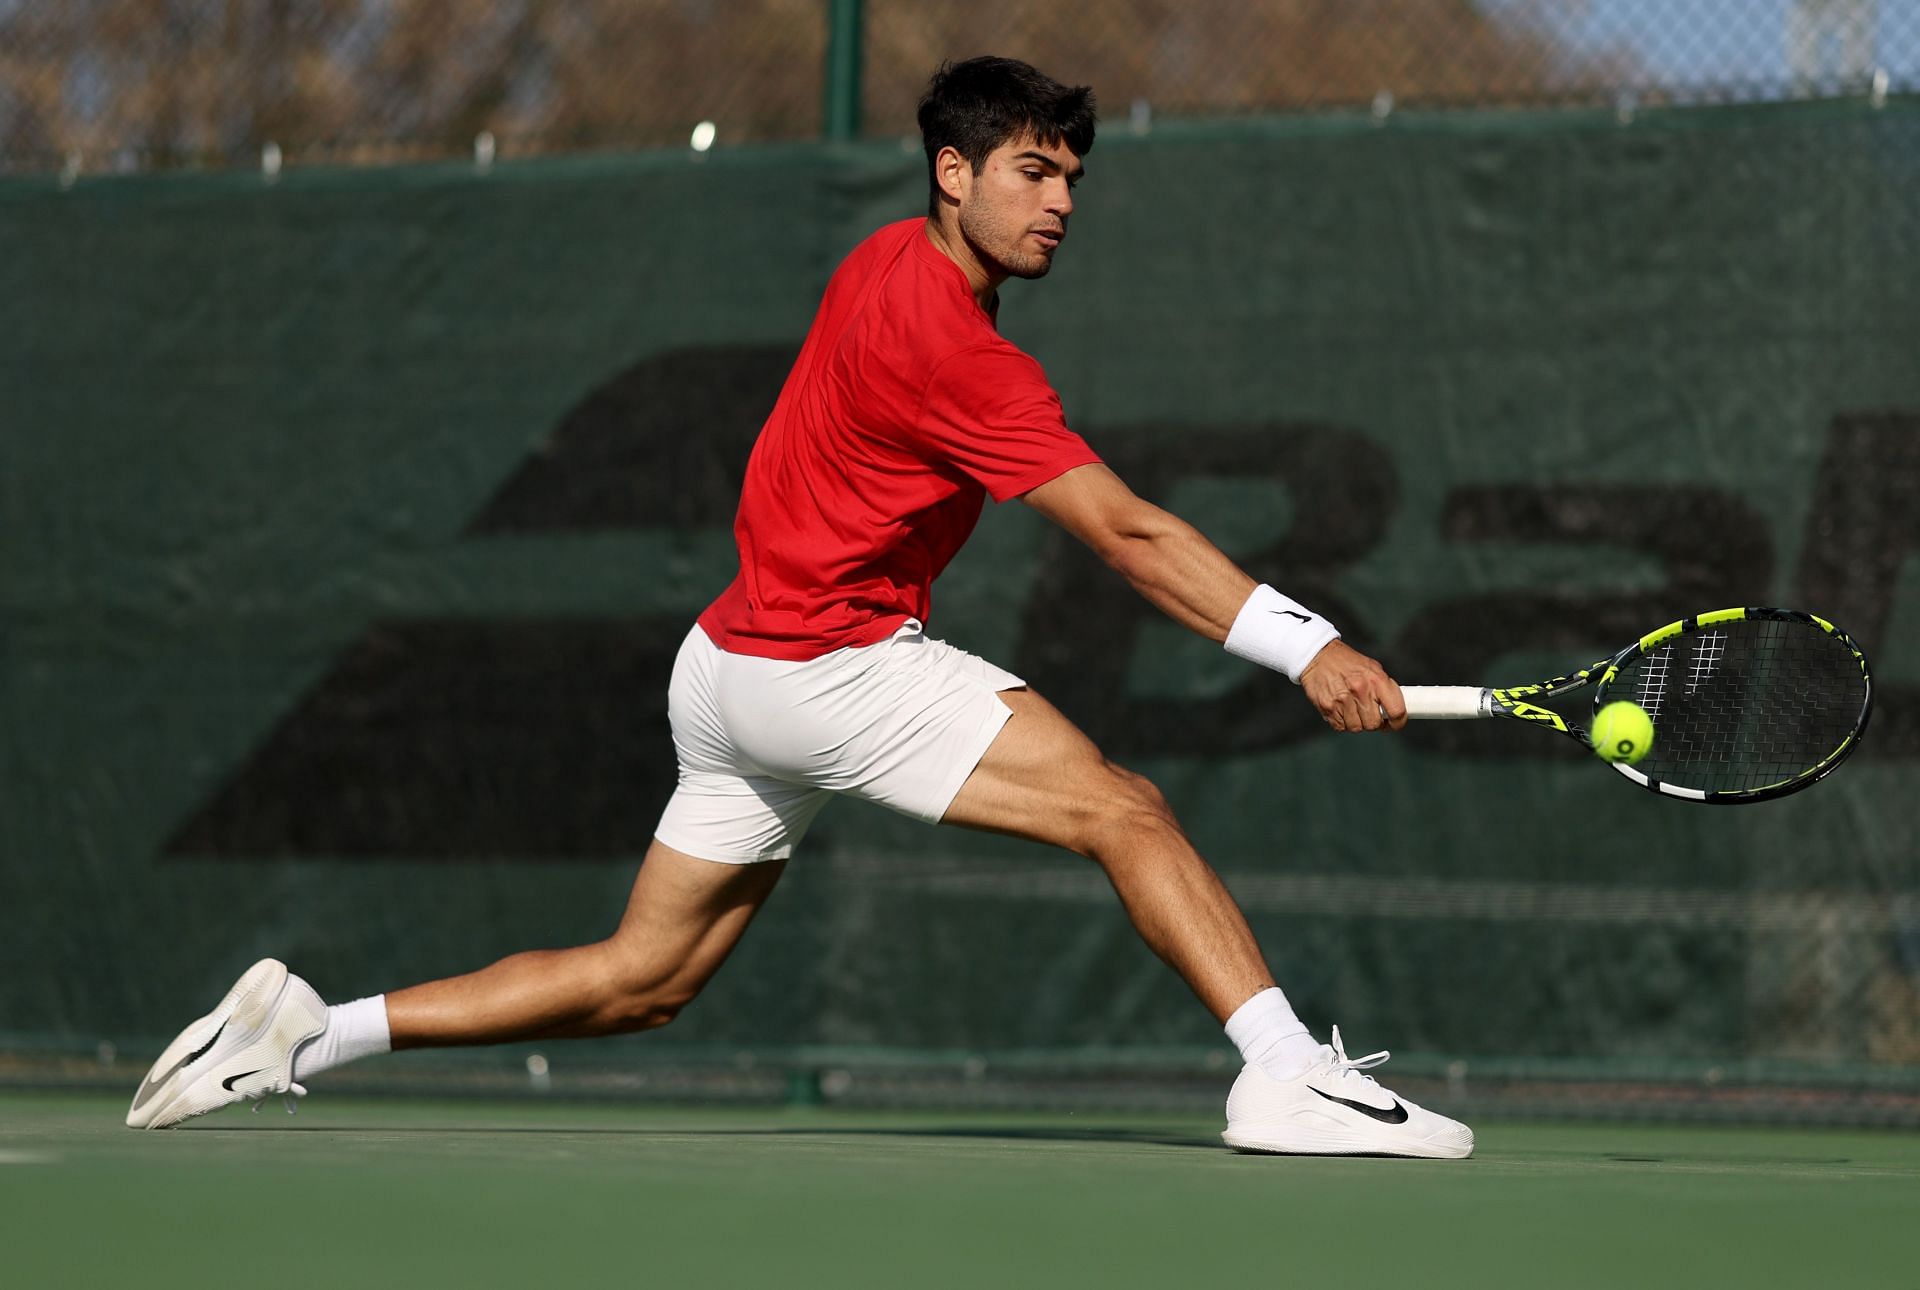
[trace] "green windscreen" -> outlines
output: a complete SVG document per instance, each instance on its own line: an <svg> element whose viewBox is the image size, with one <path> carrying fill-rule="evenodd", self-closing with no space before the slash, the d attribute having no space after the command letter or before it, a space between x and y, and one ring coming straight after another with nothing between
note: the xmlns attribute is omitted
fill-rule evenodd
<svg viewBox="0 0 1920 1290"><path fill-rule="evenodd" d="M1567 743L1509 723L1438 723L1391 738L1330 735L1293 688L1167 623L1088 553L1018 503L996 508L937 588L931 631L1023 675L1124 764L1152 776L1241 901L1302 1018L1436 1077L1486 1071L1683 1082L1715 1071L1920 1096L1920 665L1920 271L1920 111L1892 105L1572 116L1258 122L1102 139L1053 275L1004 290L1002 330L1043 362L1075 426L1137 491L1195 522L1258 577L1321 609L1405 683L1518 683L1566 672L1684 614L1740 604L1802 607L1846 627L1876 663L1874 724L1859 755L1812 792L1754 808L1689 808L1636 790ZM125 1078L259 955L277 955L337 1001L608 933L674 780L663 693L677 643L734 569L730 525L742 463L836 261L879 224L924 211L924 163L891 143L386 170L12 180L0 185L0 1060ZM1228 1051L1216 1024L1135 936L1098 868L1073 856L837 802L823 815L732 962L674 1027L552 1054L556 1071L853 1061L1208 1069Z"/></svg>

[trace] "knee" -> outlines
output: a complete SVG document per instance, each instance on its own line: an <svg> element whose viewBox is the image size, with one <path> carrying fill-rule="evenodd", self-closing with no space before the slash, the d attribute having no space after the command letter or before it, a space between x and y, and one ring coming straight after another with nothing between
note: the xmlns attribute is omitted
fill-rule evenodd
<svg viewBox="0 0 1920 1290"><path fill-rule="evenodd" d="M1078 825L1078 839L1073 849L1099 862L1140 844L1184 836L1168 802L1157 786L1145 777L1110 763L1102 786L1086 799Z"/></svg>
<svg viewBox="0 0 1920 1290"><path fill-rule="evenodd" d="M693 999L692 993L675 994L649 990L621 991L602 1012L610 1033L633 1033L661 1028L673 1022Z"/></svg>
<svg viewBox="0 0 1920 1290"><path fill-rule="evenodd" d="M698 987L687 985L670 977L663 979L651 974L616 973L609 982L600 1002L598 1019L605 1033L630 1033L658 1029L672 1023L698 994Z"/></svg>

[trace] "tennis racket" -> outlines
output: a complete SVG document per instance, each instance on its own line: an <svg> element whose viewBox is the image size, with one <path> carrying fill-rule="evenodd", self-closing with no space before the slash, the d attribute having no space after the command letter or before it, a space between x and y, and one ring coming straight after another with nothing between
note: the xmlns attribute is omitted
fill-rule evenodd
<svg viewBox="0 0 1920 1290"><path fill-rule="evenodd" d="M1591 715L1608 702L1627 698L1647 711L1656 729L1651 749L1638 764L1611 763L1620 774L1650 790L1670 797L1717 804L1746 803L1779 798L1808 787L1836 769L1857 747L1869 721L1872 693L1869 662L1854 640L1831 623L1809 614L1774 608L1732 608L1696 615L1659 628L1605 660L1539 684L1493 689L1458 686L1403 686L1409 717L1420 719L1512 718L1559 731L1586 745ZM1547 705L1591 687L1591 704Z"/></svg>

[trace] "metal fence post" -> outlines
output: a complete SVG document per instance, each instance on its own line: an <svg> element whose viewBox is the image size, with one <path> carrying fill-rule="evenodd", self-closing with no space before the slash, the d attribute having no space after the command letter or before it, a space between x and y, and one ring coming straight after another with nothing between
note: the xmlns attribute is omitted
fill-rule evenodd
<svg viewBox="0 0 1920 1290"><path fill-rule="evenodd" d="M830 140L852 140L858 138L861 130L862 23L864 0L829 0L825 85L824 136Z"/></svg>

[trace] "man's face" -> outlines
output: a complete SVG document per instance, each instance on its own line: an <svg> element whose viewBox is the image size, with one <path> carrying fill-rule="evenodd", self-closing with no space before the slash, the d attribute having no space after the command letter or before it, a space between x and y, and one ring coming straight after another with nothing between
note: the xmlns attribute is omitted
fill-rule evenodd
<svg viewBox="0 0 1920 1290"><path fill-rule="evenodd" d="M1028 137L1002 145L990 154L979 174L962 176L963 195L959 208L959 229L984 266L1010 276L1032 280L1048 273L1055 251L1065 236L1067 221L1073 208L1072 189L1084 171L1078 157L1062 143L1049 148Z"/></svg>

